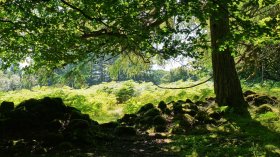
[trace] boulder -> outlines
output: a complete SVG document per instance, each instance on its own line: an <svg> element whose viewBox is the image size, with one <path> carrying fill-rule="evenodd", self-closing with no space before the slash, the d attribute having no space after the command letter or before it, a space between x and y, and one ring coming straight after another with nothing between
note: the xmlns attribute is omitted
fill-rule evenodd
<svg viewBox="0 0 280 157"><path fill-rule="evenodd" d="M73 130L78 129L89 129L90 127L90 126L89 122L83 119L74 119L70 121L67 127L67 129Z"/></svg>
<svg viewBox="0 0 280 157"><path fill-rule="evenodd" d="M167 127L164 125L158 125L160 126L155 126L155 132L166 132L167 131Z"/></svg>
<svg viewBox="0 0 280 157"><path fill-rule="evenodd" d="M177 102L173 104L173 111L174 115L179 114L181 114L183 112L182 105L181 103L177 103Z"/></svg>
<svg viewBox="0 0 280 157"><path fill-rule="evenodd" d="M0 113L6 114L12 112L14 109L14 103L12 102L3 101L1 104L0 109Z"/></svg>
<svg viewBox="0 0 280 157"><path fill-rule="evenodd" d="M140 110L136 113L144 113L148 111L149 110L154 108L154 105L151 103L147 103L149 104L146 104L140 108Z"/></svg>
<svg viewBox="0 0 280 157"><path fill-rule="evenodd" d="M184 102L188 103L193 104L193 103L190 99L186 99L186 101Z"/></svg>
<svg viewBox="0 0 280 157"><path fill-rule="evenodd" d="M256 93L250 90L248 90L243 93L244 97L248 97L247 96L256 94Z"/></svg>
<svg viewBox="0 0 280 157"><path fill-rule="evenodd" d="M131 127L123 126L119 126L115 128L114 133L115 135L120 136L134 136L136 135L136 131L135 128Z"/></svg>
<svg viewBox="0 0 280 157"><path fill-rule="evenodd" d="M259 96L255 98L254 99L254 103L252 103L256 106L259 106L265 104L273 104L271 105L275 104L275 100L274 100L271 98L267 96L263 95L264 96Z"/></svg>
<svg viewBox="0 0 280 157"><path fill-rule="evenodd" d="M164 101L160 101L158 105L158 107L162 112L166 112L165 111L167 108L167 106L165 102Z"/></svg>
<svg viewBox="0 0 280 157"><path fill-rule="evenodd" d="M154 117L158 115L160 115L160 111L159 110L155 108L153 108L149 109L149 110L145 112L143 116L146 117Z"/></svg>
<svg viewBox="0 0 280 157"><path fill-rule="evenodd" d="M123 123L129 125L134 125L135 121L136 121L137 115L135 114L125 114L122 118L118 120L119 123Z"/></svg>
<svg viewBox="0 0 280 157"><path fill-rule="evenodd" d="M167 125L167 123L166 119L159 115L158 115L154 117L153 120L153 125L158 126L163 126Z"/></svg>
<svg viewBox="0 0 280 157"><path fill-rule="evenodd" d="M256 112L258 114L263 114L268 112L272 112L273 111L271 105L267 104L264 104L260 106L256 109L255 113Z"/></svg>

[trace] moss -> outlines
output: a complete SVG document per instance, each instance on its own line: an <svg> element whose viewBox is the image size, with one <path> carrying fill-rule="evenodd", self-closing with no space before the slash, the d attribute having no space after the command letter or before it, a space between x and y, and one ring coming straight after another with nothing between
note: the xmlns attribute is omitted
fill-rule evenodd
<svg viewBox="0 0 280 157"><path fill-rule="evenodd" d="M182 105L182 104L176 102L176 103L173 104L173 110L174 114L179 114L183 112Z"/></svg>
<svg viewBox="0 0 280 157"><path fill-rule="evenodd" d="M6 114L4 113L8 113L14 110L14 103L12 102L3 101L1 104L0 108L0 112Z"/></svg>
<svg viewBox="0 0 280 157"><path fill-rule="evenodd" d="M264 104L260 106L254 111L258 114L261 114L273 111L271 105L267 104Z"/></svg>
<svg viewBox="0 0 280 157"><path fill-rule="evenodd" d="M122 136L135 136L136 134L136 130L134 129L136 128L123 126L119 126L115 128L114 133L115 135Z"/></svg>
<svg viewBox="0 0 280 157"><path fill-rule="evenodd" d="M255 106L259 106L265 104L274 104L275 102L273 99L268 96L266 96L262 95L264 96L259 96L254 99L254 104Z"/></svg>
<svg viewBox="0 0 280 157"><path fill-rule="evenodd" d="M141 109L137 112L140 113L144 113L148 111L149 110L154 108L154 105L151 103L147 103L149 104L146 104L140 108Z"/></svg>
<svg viewBox="0 0 280 157"><path fill-rule="evenodd" d="M153 120L153 124L156 126L165 126L167 123L166 119L159 115L158 115L154 117Z"/></svg>
<svg viewBox="0 0 280 157"><path fill-rule="evenodd" d="M159 110L155 108L152 108L150 109L146 112L144 113L144 117L154 117L158 115L160 115L160 111Z"/></svg>
<svg viewBox="0 0 280 157"><path fill-rule="evenodd" d="M167 106L165 102L164 101L160 101L158 105L158 108L163 112L166 110Z"/></svg>

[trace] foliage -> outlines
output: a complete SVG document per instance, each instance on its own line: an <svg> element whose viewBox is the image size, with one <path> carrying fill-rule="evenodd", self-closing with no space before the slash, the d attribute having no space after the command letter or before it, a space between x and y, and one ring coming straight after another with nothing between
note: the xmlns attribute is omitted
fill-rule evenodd
<svg viewBox="0 0 280 157"><path fill-rule="evenodd" d="M63 66L68 63L77 63L89 59L96 59L106 55L124 54L128 54L132 53L142 57L150 57L158 54L166 58L182 55L196 57L202 52L208 49L207 21L213 12L213 11L226 4L230 13L231 27L233 33L225 44L232 47L241 41L259 44L267 40L278 41L279 19L276 14L261 14L269 10L273 10L280 1L249 1L245 0L239 1L234 0L222 2L208 1L168 1L164 0L150 1L90 1L88 0L79 2L71 0L67 1L63 0L59 1L30 1L20 0L18 1L1 1L0 21L1 31L6 32L1 34L2 43L0 47L2 61L1 62L3 68L15 65L29 57L32 58L31 66L36 68L47 66L46 69L53 69L58 66ZM256 12L263 16L255 16ZM155 45L163 45L160 49Z"/></svg>
<svg viewBox="0 0 280 157"><path fill-rule="evenodd" d="M116 98L118 102L119 103L123 103L128 100L133 96L135 95L134 87L133 87L132 83L127 83L123 85L123 87L116 92Z"/></svg>

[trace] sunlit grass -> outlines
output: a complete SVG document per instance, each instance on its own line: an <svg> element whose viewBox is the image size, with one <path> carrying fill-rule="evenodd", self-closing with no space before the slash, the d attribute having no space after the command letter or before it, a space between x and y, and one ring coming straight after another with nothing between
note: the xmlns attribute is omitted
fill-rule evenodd
<svg viewBox="0 0 280 157"><path fill-rule="evenodd" d="M169 102L173 101L190 99L194 101L203 100L207 97L214 96L213 87L213 82L208 82L194 88L174 90L168 89L163 89L156 86L151 83L143 82L144 83L139 83L132 81L125 81L121 82L110 82L92 86L84 89L73 89L67 86L35 87L30 90L25 89L16 91L2 92L0 94L0 101L13 101L16 105L25 100L32 98L42 98L47 96L52 97L61 97L66 105L72 106L78 108L83 112L89 114L91 118L101 123L113 121L120 117L126 113L135 113L143 104L152 103L156 105L161 101ZM252 90L262 94L266 94L280 98L280 88L278 84L274 85L269 84L255 85L250 86L247 84L243 83L243 90ZM162 87L185 87L198 83L189 81L185 82L181 81L177 81L177 82L165 84L161 84ZM133 95L124 95L127 94L125 90L120 94L121 89L129 88L130 86L133 90ZM118 96L124 96L129 98L123 102L118 102Z"/></svg>

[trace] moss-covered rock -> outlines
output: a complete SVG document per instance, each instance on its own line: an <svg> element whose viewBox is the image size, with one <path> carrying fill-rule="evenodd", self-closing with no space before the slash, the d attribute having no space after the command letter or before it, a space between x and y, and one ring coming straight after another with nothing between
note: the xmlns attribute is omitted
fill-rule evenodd
<svg viewBox="0 0 280 157"><path fill-rule="evenodd" d="M119 123L117 122L110 122L106 123L100 124L100 127L104 129L115 129L118 125L119 127Z"/></svg>
<svg viewBox="0 0 280 157"><path fill-rule="evenodd" d="M167 130L167 129L166 125L158 125L160 126L155 126L155 132L166 132Z"/></svg>
<svg viewBox="0 0 280 157"><path fill-rule="evenodd" d="M12 102L3 101L1 104L0 109L0 115L4 115L7 116L7 114L8 114L14 110L14 103Z"/></svg>
<svg viewBox="0 0 280 157"><path fill-rule="evenodd" d="M184 102L188 103L193 104L193 103L190 99L186 99L186 101Z"/></svg>
<svg viewBox="0 0 280 157"><path fill-rule="evenodd" d="M268 96L262 95L264 96L259 96L255 98L254 99L254 104L255 106L259 106L265 104L275 104L275 100L274 100Z"/></svg>
<svg viewBox="0 0 280 157"><path fill-rule="evenodd" d="M136 135L136 131L135 128L131 127L123 126L119 126L115 128L114 133L115 135L120 136L134 136Z"/></svg>
<svg viewBox="0 0 280 157"><path fill-rule="evenodd" d="M182 104L177 102L175 103L173 103L173 111L174 115L183 113L183 111Z"/></svg>
<svg viewBox="0 0 280 157"><path fill-rule="evenodd" d="M47 129L50 131L55 132L53 131L58 131L63 128L63 121L58 119L54 119L54 120L50 122L47 126Z"/></svg>
<svg viewBox="0 0 280 157"><path fill-rule="evenodd" d="M89 129L90 127L90 126L89 122L83 119L74 119L70 121L67 127L67 129L71 130L80 129Z"/></svg>
<svg viewBox="0 0 280 157"><path fill-rule="evenodd" d="M74 147L72 143L65 141L57 145L58 146L54 148L57 150L61 150L64 151L73 149Z"/></svg>
<svg viewBox="0 0 280 157"><path fill-rule="evenodd" d="M149 104L146 104L140 108L138 112L136 113L144 113L151 109L155 108L153 104L151 103L147 103Z"/></svg>
<svg viewBox="0 0 280 157"><path fill-rule="evenodd" d="M146 117L154 117L158 115L160 115L160 111L159 110L155 108L153 108L149 109L149 110L145 112L143 116Z"/></svg>
<svg viewBox="0 0 280 157"><path fill-rule="evenodd" d="M250 90L248 90L243 93L244 97L248 97L247 96L256 94L256 93Z"/></svg>
<svg viewBox="0 0 280 157"><path fill-rule="evenodd" d="M164 101L160 101L158 105L158 107L162 112L166 112L165 111L167 108L167 106L165 102Z"/></svg>
<svg viewBox="0 0 280 157"><path fill-rule="evenodd" d="M273 111L271 105L267 104L264 104L260 106L256 109L255 113L256 112L258 114L263 114L268 112L272 112Z"/></svg>
<svg viewBox="0 0 280 157"><path fill-rule="evenodd" d="M172 126L171 133L174 134L179 134L177 135L185 134L186 133L185 129L181 128L183 127L178 126L174 126L173 128Z"/></svg>
<svg viewBox="0 0 280 157"><path fill-rule="evenodd" d="M154 117L153 120L153 125L158 126L165 126L167 123L166 119L163 117L159 115L158 115Z"/></svg>
<svg viewBox="0 0 280 157"><path fill-rule="evenodd" d="M136 114L125 114L122 118L117 121L120 123L122 123L128 125L134 125L136 120L137 116Z"/></svg>
<svg viewBox="0 0 280 157"><path fill-rule="evenodd" d="M64 137L63 134L62 134L58 132L50 132L45 135L44 136L42 140L44 141L44 145L47 146L54 146L64 141Z"/></svg>

